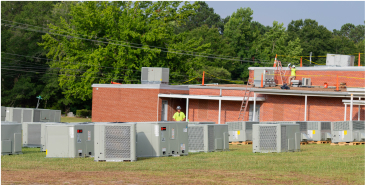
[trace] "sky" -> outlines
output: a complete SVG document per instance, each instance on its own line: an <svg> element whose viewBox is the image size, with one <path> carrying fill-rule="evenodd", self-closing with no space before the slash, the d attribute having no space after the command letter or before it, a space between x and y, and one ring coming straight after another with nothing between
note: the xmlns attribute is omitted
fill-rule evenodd
<svg viewBox="0 0 365 186"><path fill-rule="evenodd" d="M309 2L297 1L228 1L206 1L207 4L214 9L215 13L219 14L223 18L229 16L239 8L250 7L253 11L253 21L257 21L266 26L272 26L273 21L277 21L284 24L285 28L293 20L305 19L309 18L317 21L321 25L325 26L328 30L333 31L333 29L341 30L341 26L347 23L351 23L355 25L364 24L365 14L365 1L311 1Z"/></svg>

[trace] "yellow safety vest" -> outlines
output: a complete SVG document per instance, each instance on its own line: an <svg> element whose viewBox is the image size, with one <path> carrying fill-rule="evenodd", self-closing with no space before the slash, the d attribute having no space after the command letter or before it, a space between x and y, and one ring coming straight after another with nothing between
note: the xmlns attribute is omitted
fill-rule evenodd
<svg viewBox="0 0 365 186"><path fill-rule="evenodd" d="M182 112L178 113L180 112L176 112L173 116L173 118L177 121L181 121L185 118L185 114Z"/></svg>

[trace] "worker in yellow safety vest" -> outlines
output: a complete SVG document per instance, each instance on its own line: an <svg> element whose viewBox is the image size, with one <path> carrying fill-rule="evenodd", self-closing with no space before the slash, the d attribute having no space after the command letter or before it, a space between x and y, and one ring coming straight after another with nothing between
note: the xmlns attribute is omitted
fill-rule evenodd
<svg viewBox="0 0 365 186"><path fill-rule="evenodd" d="M179 106L177 106L177 111L173 116L173 120L176 121L185 121L185 115L182 111L181 113L181 107Z"/></svg>
<svg viewBox="0 0 365 186"><path fill-rule="evenodd" d="M289 67L291 71L291 76L289 78L289 87L292 80L295 80L296 74L295 64L294 66L293 64L291 68L289 64Z"/></svg>

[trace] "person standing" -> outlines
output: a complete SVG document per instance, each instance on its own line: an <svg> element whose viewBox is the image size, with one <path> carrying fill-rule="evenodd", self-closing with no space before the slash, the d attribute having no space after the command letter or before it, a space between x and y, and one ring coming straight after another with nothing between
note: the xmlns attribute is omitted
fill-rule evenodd
<svg viewBox="0 0 365 186"><path fill-rule="evenodd" d="M182 111L181 113L181 107L179 106L176 107L177 111L173 116L173 120L176 121L185 121L185 115Z"/></svg>
<svg viewBox="0 0 365 186"><path fill-rule="evenodd" d="M289 78L289 87L290 85L292 80L295 80L296 74L295 64L294 66L293 64L291 68L289 64L289 67L291 71L291 76Z"/></svg>

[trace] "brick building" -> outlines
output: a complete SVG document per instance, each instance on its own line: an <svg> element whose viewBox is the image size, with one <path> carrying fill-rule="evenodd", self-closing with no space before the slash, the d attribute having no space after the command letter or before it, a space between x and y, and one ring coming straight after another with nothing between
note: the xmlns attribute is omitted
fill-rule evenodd
<svg viewBox="0 0 365 186"><path fill-rule="evenodd" d="M150 121L172 120L172 116L176 111L176 106L180 105L190 121L213 121L217 123L224 123L230 121L237 121L246 86L234 84L201 86L193 85L136 84L93 84L92 122L112 122L117 121L124 122L135 121L133 122ZM330 86L335 86L338 77L340 82L346 83L347 87L365 88L365 67L298 67L296 79L301 79L302 77L311 78L312 84L315 88L294 87L289 90L283 90L278 87L259 88L251 86L247 87L250 92L248 108L245 114L245 120L266 121L328 121L357 120L365 120L365 106L353 106L352 116L345 109L350 110L349 105L345 103L352 95L344 88L337 92L330 88L322 88L325 81ZM262 67L249 67L250 81L253 79L253 71ZM275 77L277 84L281 84L281 78ZM361 96L354 94L354 99L359 100ZM283 78L284 83L288 78Z"/></svg>

